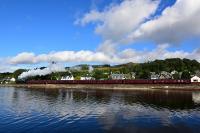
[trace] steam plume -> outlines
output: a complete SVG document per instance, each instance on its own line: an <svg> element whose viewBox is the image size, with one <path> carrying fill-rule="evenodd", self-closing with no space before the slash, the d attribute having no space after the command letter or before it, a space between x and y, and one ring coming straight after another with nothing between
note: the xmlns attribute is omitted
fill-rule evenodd
<svg viewBox="0 0 200 133"><path fill-rule="evenodd" d="M55 62L51 62L53 63L49 65L49 67L42 69L36 69L30 70L26 72L23 72L20 76L19 74L18 79L25 79L29 77L40 76L44 76L50 74L54 72L61 72L65 71L65 69L62 65L58 64L55 63Z"/></svg>

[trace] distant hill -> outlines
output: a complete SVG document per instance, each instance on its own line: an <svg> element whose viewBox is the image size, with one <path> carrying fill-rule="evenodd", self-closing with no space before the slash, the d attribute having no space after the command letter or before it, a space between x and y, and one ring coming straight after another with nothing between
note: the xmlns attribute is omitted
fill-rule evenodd
<svg viewBox="0 0 200 133"><path fill-rule="evenodd" d="M186 59L175 58L171 58L169 59L161 60L157 60L150 62L142 63L140 64L143 68L148 70L151 71L165 71L170 72L174 70L178 71L179 72L184 71L188 71L193 73L198 70L200 70L200 63L198 61L194 60Z"/></svg>
<svg viewBox="0 0 200 133"><path fill-rule="evenodd" d="M130 63L116 65L112 66L113 67L129 67L137 65L139 63L128 62Z"/></svg>
<svg viewBox="0 0 200 133"><path fill-rule="evenodd" d="M186 73L190 75L196 74L199 70L200 72L200 64L199 62L195 60L185 59L173 58L169 58L171 59L159 60L151 61L143 63L129 63L112 66L112 68L115 68L115 72L126 73L135 72L136 74L136 78L140 79L144 79L149 78L150 74L150 72L154 72L158 74L162 72L163 71L169 72L176 71L179 73Z"/></svg>
<svg viewBox="0 0 200 133"><path fill-rule="evenodd" d="M148 71L167 71L169 72L174 70L178 71L182 71L187 70L193 72L200 69L200 63L198 61L194 60L187 59L173 58L169 58L171 59L160 60L156 60L143 63L137 63L131 62L123 64L113 65L108 64L98 65L92 65L92 67L101 69L110 68L128 68L132 69L136 68L140 68L144 69ZM82 68L90 66L91 65L86 64L82 64L80 65L76 65L76 67L80 67Z"/></svg>
<svg viewBox="0 0 200 133"><path fill-rule="evenodd" d="M163 71L170 72L174 71L174 70L180 73L185 72L190 73L190 75L194 74L198 71L200 71L200 64L198 61L194 60L187 59L173 58L169 58L171 59L159 60L151 61L143 63L135 63L131 62L123 64L115 65L103 64L105 65L93 65L91 66L95 69L93 70L98 70L102 73L126 73L135 72L139 79L140 78L148 77L150 72L152 72L159 73ZM80 76L87 73L91 65L86 64L83 64L72 67L76 70L73 74L76 75ZM8 77L13 77L17 78L22 72L27 71L23 69L19 69L12 73L0 73L0 79L2 79ZM42 67L39 69L43 69L47 67ZM70 67L65 67L68 68Z"/></svg>

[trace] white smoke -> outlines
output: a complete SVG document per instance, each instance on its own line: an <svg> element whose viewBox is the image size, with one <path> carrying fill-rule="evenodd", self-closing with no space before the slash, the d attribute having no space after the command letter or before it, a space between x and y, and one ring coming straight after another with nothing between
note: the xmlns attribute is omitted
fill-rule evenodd
<svg viewBox="0 0 200 133"><path fill-rule="evenodd" d="M89 66L89 73L92 73L94 69L92 66Z"/></svg>
<svg viewBox="0 0 200 133"><path fill-rule="evenodd" d="M26 72L23 72L20 76L19 74L18 79L25 79L29 77L40 76L44 76L50 74L54 72L64 72L65 70L65 69L62 65L58 64L57 64L53 62L53 63L49 65L49 67L42 69L36 69L30 70Z"/></svg>

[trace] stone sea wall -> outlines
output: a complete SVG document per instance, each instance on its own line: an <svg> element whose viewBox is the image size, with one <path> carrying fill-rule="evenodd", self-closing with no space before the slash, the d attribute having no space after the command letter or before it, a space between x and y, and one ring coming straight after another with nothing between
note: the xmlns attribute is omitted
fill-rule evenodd
<svg viewBox="0 0 200 133"><path fill-rule="evenodd" d="M26 88L39 88L56 89L61 89L59 88L66 89L93 89L98 90L96 89L103 90L143 90L154 89L171 90L180 90L195 91L200 91L200 85L198 84L162 84L6 84L4 85L0 85L0 87L9 87Z"/></svg>

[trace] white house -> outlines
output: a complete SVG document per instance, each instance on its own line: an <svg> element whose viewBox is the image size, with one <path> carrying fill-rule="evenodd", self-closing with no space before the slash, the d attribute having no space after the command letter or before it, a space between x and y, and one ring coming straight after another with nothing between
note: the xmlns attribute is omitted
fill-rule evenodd
<svg viewBox="0 0 200 133"><path fill-rule="evenodd" d="M74 77L72 76L65 76L61 77L61 80L74 80Z"/></svg>
<svg viewBox="0 0 200 133"><path fill-rule="evenodd" d="M111 74L110 77L112 80L120 80L131 79L135 79L135 73L130 73L132 74Z"/></svg>
<svg viewBox="0 0 200 133"><path fill-rule="evenodd" d="M14 78L9 77L2 79L0 82L0 84L4 84L13 83L17 80Z"/></svg>
<svg viewBox="0 0 200 133"><path fill-rule="evenodd" d="M94 80L94 78L89 76L85 77L80 77L80 80Z"/></svg>
<svg viewBox="0 0 200 133"><path fill-rule="evenodd" d="M191 78L191 82L200 82L200 77L196 76L195 76Z"/></svg>
<svg viewBox="0 0 200 133"><path fill-rule="evenodd" d="M125 79L125 78L124 74L111 74L111 79L116 80L121 80Z"/></svg>
<svg viewBox="0 0 200 133"><path fill-rule="evenodd" d="M164 71L162 71L159 76L159 79L172 79L172 77L171 73Z"/></svg>
<svg viewBox="0 0 200 133"><path fill-rule="evenodd" d="M154 72L150 72L150 77L152 80L159 79L159 74L157 74Z"/></svg>
<svg viewBox="0 0 200 133"><path fill-rule="evenodd" d="M131 79L135 79L136 77L136 73L135 72L131 72Z"/></svg>
<svg viewBox="0 0 200 133"><path fill-rule="evenodd" d="M15 78L11 78L10 80L11 82L15 82L17 80Z"/></svg>

